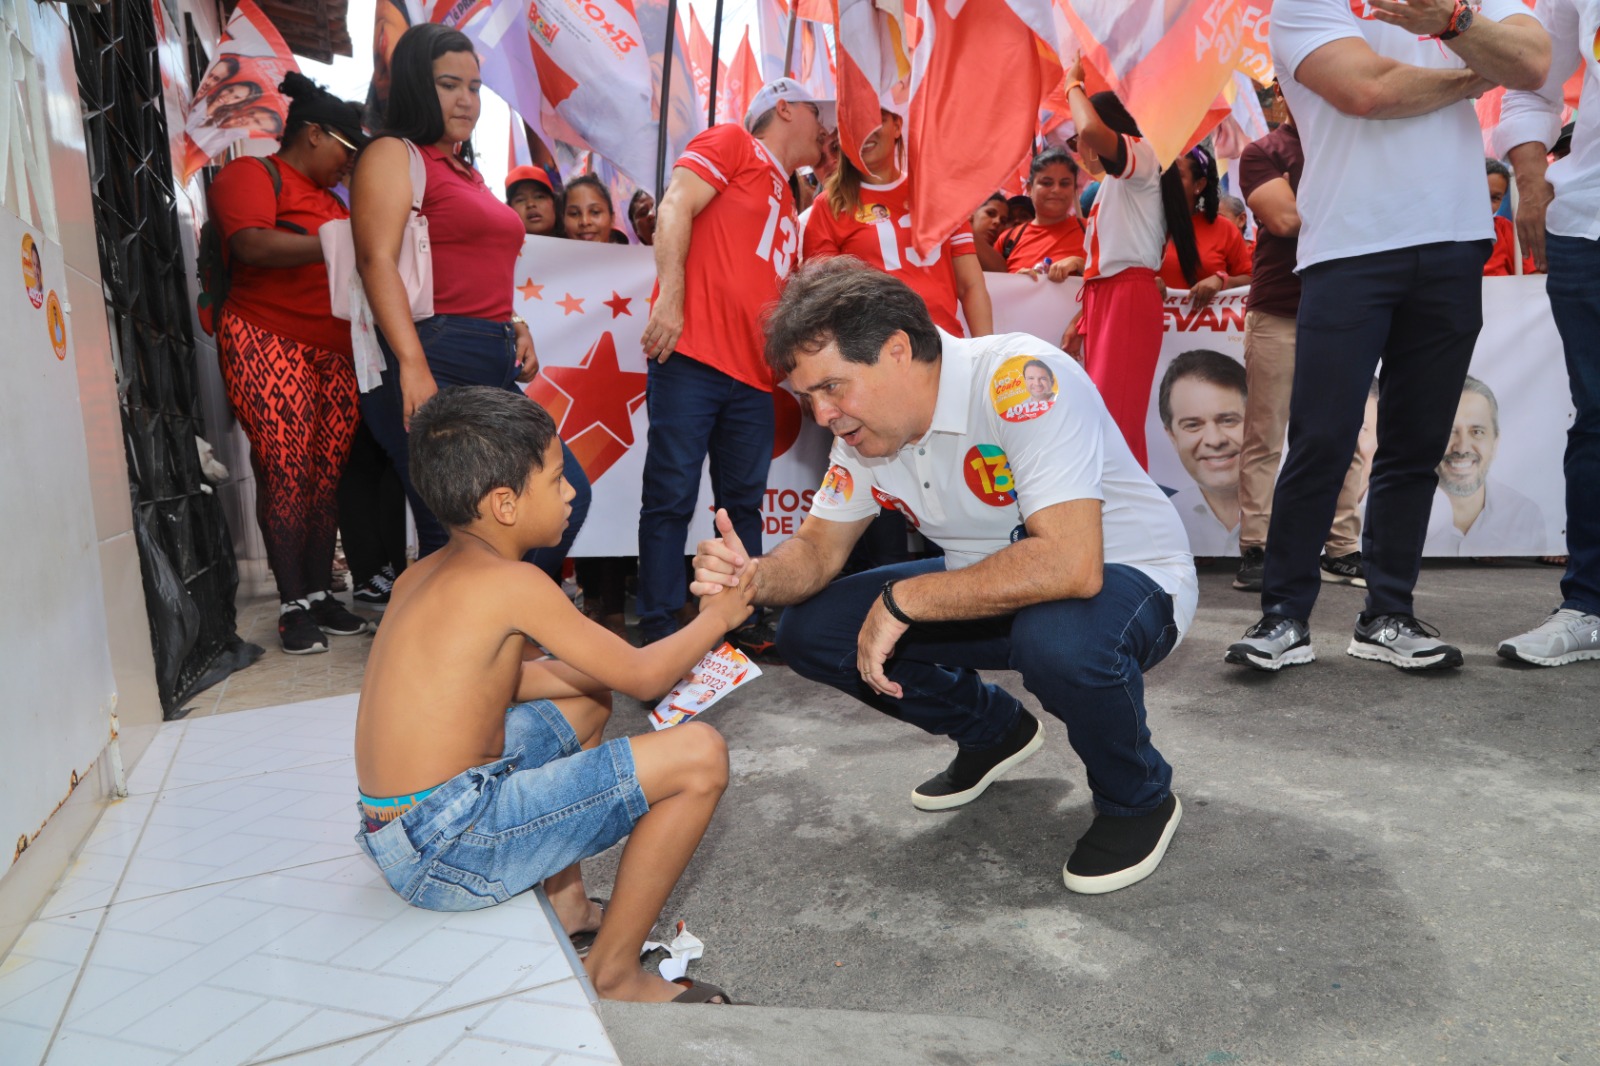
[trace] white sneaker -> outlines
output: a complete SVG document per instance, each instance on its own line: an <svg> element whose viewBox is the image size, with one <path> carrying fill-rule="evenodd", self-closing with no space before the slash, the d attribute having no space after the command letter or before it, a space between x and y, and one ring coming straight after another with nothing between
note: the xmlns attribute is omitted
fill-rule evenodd
<svg viewBox="0 0 1600 1066"><path fill-rule="evenodd" d="M1546 621L1532 630L1504 641L1497 647L1500 657L1545 666L1557 666L1583 660L1600 659L1600 615L1586 613L1576 609L1562 608L1552 613Z"/></svg>

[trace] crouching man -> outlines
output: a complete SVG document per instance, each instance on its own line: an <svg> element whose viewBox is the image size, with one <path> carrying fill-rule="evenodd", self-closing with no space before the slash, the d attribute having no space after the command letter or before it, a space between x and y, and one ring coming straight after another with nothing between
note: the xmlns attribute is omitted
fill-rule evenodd
<svg viewBox="0 0 1600 1066"><path fill-rule="evenodd" d="M1042 726L1010 693L981 679L980 669L1020 671L1025 687L1067 725L1069 741L1086 766L1097 816L1064 865L1065 886L1078 893L1105 893L1131 885L1156 870L1182 815L1170 786L1171 768L1152 743L1143 698L1143 674L1170 653L1195 615L1198 587L1183 525L1165 495L1139 467L1084 370L1056 347L1023 333L963 340L938 331L920 298L900 281L848 259L832 259L792 278L767 324L767 357L835 436L828 473L798 534L761 558L750 556L719 511L719 539L701 542L695 561L695 593L718 594L753 570L755 603L787 606L777 634L781 655L797 673L850 694L879 711L954 741L958 750L947 768L912 791L914 806L935 812L965 805L1042 746ZM888 566L836 580L858 537L882 507L893 508L945 551L945 557ZM1041 362L1054 373L1047 395L1030 389L1026 369Z"/></svg>

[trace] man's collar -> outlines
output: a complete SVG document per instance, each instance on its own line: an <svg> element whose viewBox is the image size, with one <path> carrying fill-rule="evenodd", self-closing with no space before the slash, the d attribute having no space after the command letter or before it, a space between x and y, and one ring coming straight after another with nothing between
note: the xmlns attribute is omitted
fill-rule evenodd
<svg viewBox="0 0 1600 1066"><path fill-rule="evenodd" d="M753 139L769 159L776 170L787 179L788 173L784 168L783 164L777 155L761 138L751 135Z"/></svg>
<svg viewBox="0 0 1600 1066"><path fill-rule="evenodd" d="M941 353L937 401L930 425L930 432L963 434L967 432L970 401L973 355L968 349L969 342L940 331Z"/></svg>

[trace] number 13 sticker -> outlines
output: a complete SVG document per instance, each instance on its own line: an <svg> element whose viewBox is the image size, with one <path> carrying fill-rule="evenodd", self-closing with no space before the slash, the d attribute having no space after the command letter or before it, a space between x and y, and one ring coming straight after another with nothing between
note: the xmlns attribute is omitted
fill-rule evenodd
<svg viewBox="0 0 1600 1066"><path fill-rule="evenodd" d="M1001 507L1012 504L1016 501L1015 483L1007 456L999 446L990 444L981 444L973 447L966 453L963 471L967 485L974 495L990 506Z"/></svg>

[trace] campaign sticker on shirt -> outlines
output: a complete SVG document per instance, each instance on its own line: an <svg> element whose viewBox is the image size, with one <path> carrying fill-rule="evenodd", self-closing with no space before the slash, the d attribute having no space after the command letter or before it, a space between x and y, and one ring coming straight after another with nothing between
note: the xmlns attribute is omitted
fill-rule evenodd
<svg viewBox="0 0 1600 1066"><path fill-rule="evenodd" d="M871 487L871 496L880 506L889 510L897 511L904 515L913 528L920 528L920 521L906 502L899 498L883 491L876 486Z"/></svg>
<svg viewBox="0 0 1600 1066"><path fill-rule="evenodd" d="M1017 356L1006 360L996 371L991 381L991 401L996 411L1003 420L1014 423L1024 422L1044 415L1052 408L1059 390L1053 370L1042 359L1026 356Z"/></svg>
<svg viewBox="0 0 1600 1066"><path fill-rule="evenodd" d="M36 310L42 306L44 299L42 256L33 235L24 233L21 243L21 262L26 291L31 304Z"/></svg>
<svg viewBox="0 0 1600 1066"><path fill-rule="evenodd" d="M881 221L891 221L889 209L883 204L864 204L859 205L855 213L855 218L858 223L871 224Z"/></svg>
<svg viewBox="0 0 1600 1066"><path fill-rule="evenodd" d="M817 499L828 506L838 507L849 501L853 493L853 478L849 471L841 465L835 464L829 468L817 493Z"/></svg>
<svg viewBox="0 0 1600 1066"><path fill-rule="evenodd" d="M1016 500L1015 483L1007 456L999 446L991 444L979 444L969 449L965 456L963 471L966 483L975 496L990 506L1001 507L1013 504Z"/></svg>

